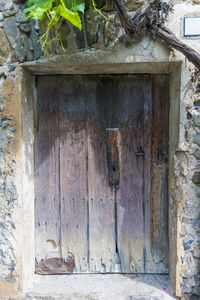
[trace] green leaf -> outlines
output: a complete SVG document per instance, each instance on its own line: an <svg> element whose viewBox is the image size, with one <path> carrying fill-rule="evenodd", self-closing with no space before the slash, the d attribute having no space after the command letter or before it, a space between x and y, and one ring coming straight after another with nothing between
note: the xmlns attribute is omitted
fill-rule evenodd
<svg viewBox="0 0 200 300"><path fill-rule="evenodd" d="M65 5L68 10L75 12L79 11L80 12L84 13L85 7L85 1L83 0L64 0Z"/></svg>
<svg viewBox="0 0 200 300"><path fill-rule="evenodd" d="M49 4L50 3L51 3L55 0L28 0L27 5L28 7L35 6L39 8L39 7L41 8Z"/></svg>
<svg viewBox="0 0 200 300"><path fill-rule="evenodd" d="M60 0L61 2L62 3L53 9L64 18L66 19L73 25L81 30L82 28L82 26L80 18L78 12L74 12L69 10L65 5L64 0Z"/></svg>
<svg viewBox="0 0 200 300"><path fill-rule="evenodd" d="M45 16L45 12L51 8L54 1L55 0L29 0L27 3L27 8L23 10L23 13L28 13L30 17L32 17L34 19L43 19Z"/></svg>
<svg viewBox="0 0 200 300"><path fill-rule="evenodd" d="M44 13L46 13L46 9L38 8L29 13L29 17L32 17L32 19L37 19L41 20L46 18L46 14Z"/></svg>

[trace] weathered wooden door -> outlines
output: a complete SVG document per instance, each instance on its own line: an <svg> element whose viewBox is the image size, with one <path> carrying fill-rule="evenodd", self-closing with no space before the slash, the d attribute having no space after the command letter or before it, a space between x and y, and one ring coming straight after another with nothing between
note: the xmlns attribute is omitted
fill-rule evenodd
<svg viewBox="0 0 200 300"><path fill-rule="evenodd" d="M42 274L55 274L72 272L131 273L168 273L168 226L167 216L168 207L167 186L168 152L168 119L169 77L162 75L72 75L68 76L38 76L38 100L35 104L35 225L36 247L36 272Z"/></svg>

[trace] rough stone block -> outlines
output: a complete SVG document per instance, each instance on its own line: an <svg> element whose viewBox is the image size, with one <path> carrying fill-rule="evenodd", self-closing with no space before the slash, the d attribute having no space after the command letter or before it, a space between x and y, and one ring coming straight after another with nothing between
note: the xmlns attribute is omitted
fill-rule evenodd
<svg viewBox="0 0 200 300"><path fill-rule="evenodd" d="M4 19L4 15L1 11L0 13L0 21L3 21Z"/></svg>
<svg viewBox="0 0 200 300"><path fill-rule="evenodd" d="M4 13L4 17L7 17L5 18L12 16L13 16L18 12L15 10L7 10L9 11L4 11L3 15Z"/></svg>
<svg viewBox="0 0 200 300"><path fill-rule="evenodd" d="M0 11L6 11L12 9L13 5L12 1L10 0L1 0L0 3Z"/></svg>
<svg viewBox="0 0 200 300"><path fill-rule="evenodd" d="M197 133L194 139L194 143L200 146L200 133Z"/></svg>
<svg viewBox="0 0 200 300"><path fill-rule="evenodd" d="M81 31L77 28L74 28L74 29L76 36L76 40L78 48L79 49L84 49L85 47L85 39L83 31Z"/></svg>
<svg viewBox="0 0 200 300"><path fill-rule="evenodd" d="M192 292L192 288L195 286L195 282L194 277L189 277L191 278L183 278L182 288L182 292L185 293L190 293Z"/></svg>
<svg viewBox="0 0 200 300"><path fill-rule="evenodd" d="M194 102L195 109L196 108L200 108L200 100L198 100Z"/></svg>
<svg viewBox="0 0 200 300"><path fill-rule="evenodd" d="M182 222L186 224L190 224L190 219L186 217L183 217L182 220Z"/></svg>
<svg viewBox="0 0 200 300"><path fill-rule="evenodd" d="M16 55L19 61L22 62L24 61L27 55L27 52L28 50L26 46L23 42L21 34L19 29L17 25L14 17L10 17L5 20L4 25L5 32L9 41L11 46L15 52Z"/></svg>
<svg viewBox="0 0 200 300"><path fill-rule="evenodd" d="M196 150L194 153L195 158L198 160L200 160L200 150Z"/></svg>
<svg viewBox="0 0 200 300"><path fill-rule="evenodd" d="M194 252L193 253L195 258L200 258L200 245L199 245L194 248Z"/></svg>
<svg viewBox="0 0 200 300"><path fill-rule="evenodd" d="M15 17L16 17L16 22L19 23L26 23L30 21L26 20L27 19L27 15L25 14L20 10L21 11L18 11Z"/></svg>
<svg viewBox="0 0 200 300"><path fill-rule="evenodd" d="M33 48L34 55L34 59L37 59L41 57L42 53L40 42L39 44L38 41L40 37L39 32L37 32L35 26L36 26L36 22L35 20L31 20L31 41Z"/></svg>
<svg viewBox="0 0 200 300"><path fill-rule="evenodd" d="M0 29L0 65L4 63L8 57L10 52L10 51L9 47L8 42L4 33L3 29Z"/></svg>
<svg viewBox="0 0 200 300"><path fill-rule="evenodd" d="M191 249L191 246L194 242L194 240L190 239L190 240L183 243L184 247L184 249L185 251Z"/></svg>
<svg viewBox="0 0 200 300"><path fill-rule="evenodd" d="M199 198L200 198L200 186L196 186L195 191L196 196Z"/></svg>
<svg viewBox="0 0 200 300"><path fill-rule="evenodd" d="M193 183L198 184L200 184L200 172L195 172L192 178Z"/></svg>
<svg viewBox="0 0 200 300"><path fill-rule="evenodd" d="M195 286L193 290L193 293L196 295L200 296L200 275L199 273L196 277L195 275Z"/></svg>
<svg viewBox="0 0 200 300"><path fill-rule="evenodd" d="M88 45L91 46L97 43L98 41L98 34L101 22L102 22L102 17L96 12L95 11L91 17L90 14L86 14L86 33Z"/></svg>
<svg viewBox="0 0 200 300"><path fill-rule="evenodd" d="M196 127L200 127L200 114L198 113L197 113L193 115L193 125Z"/></svg>
<svg viewBox="0 0 200 300"><path fill-rule="evenodd" d="M128 11L134 11L138 9L140 7L145 3L149 1L141 0L133 0L135 1L131 0L125 0L125 2L124 0L125 6L127 10Z"/></svg>
<svg viewBox="0 0 200 300"><path fill-rule="evenodd" d="M30 31L30 24L20 24L19 27L20 30L26 33L29 33Z"/></svg>

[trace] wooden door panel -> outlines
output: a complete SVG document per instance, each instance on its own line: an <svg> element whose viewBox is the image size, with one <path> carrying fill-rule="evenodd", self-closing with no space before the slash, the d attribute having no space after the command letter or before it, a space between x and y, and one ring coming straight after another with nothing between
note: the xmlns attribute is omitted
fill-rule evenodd
<svg viewBox="0 0 200 300"><path fill-rule="evenodd" d="M151 134L152 112L152 78L146 75L143 82L144 116L144 135L143 133L144 148L144 196L143 200L144 204L144 246L143 250L144 260L144 273L157 273L157 267L154 262L152 257L150 235L151 231L150 214L150 202L151 180Z"/></svg>
<svg viewBox="0 0 200 300"><path fill-rule="evenodd" d="M151 251L153 260L157 266L156 271L159 273L164 273L168 272L168 139L169 131L168 133L169 103L169 76L157 75L152 77L152 113L151 146L151 207L150 211L151 217Z"/></svg>
<svg viewBox="0 0 200 300"><path fill-rule="evenodd" d="M121 263L121 271L124 273L144 273L144 255L143 251L144 245L144 205L143 201L144 191L143 181L144 171L144 143L143 139L144 127L144 105L143 84L144 78L133 76L125 77L121 76L121 78L117 78L115 82L116 97L112 104L116 106L114 119L116 124L120 129L120 183L116 193L117 197L117 228L118 236L117 240L118 244L117 246Z"/></svg>
<svg viewBox="0 0 200 300"><path fill-rule="evenodd" d="M87 143L86 120L86 106L84 94L84 89L81 76L73 78L73 76L69 77L67 76L59 79L59 106L60 110L59 121L60 151L60 182L61 204L61 241L62 255L65 260L69 257L74 258L75 264L75 272L83 272L87 271L88 253L88 229L87 202L88 198L87 185L87 164L86 160L87 154Z"/></svg>
<svg viewBox="0 0 200 300"><path fill-rule="evenodd" d="M59 172L59 146L58 119L59 111L58 113L57 82L56 77L49 86L49 77L45 76L39 77L38 88L38 94L37 113L38 115L36 119L40 120L35 124L36 128L35 141L35 225L36 259L38 263L43 259L53 256L59 256L60 246L60 213Z"/></svg>
<svg viewBox="0 0 200 300"><path fill-rule="evenodd" d="M167 219L168 201L167 197L168 151L168 119L169 77L164 75L99 75L71 76L38 76L38 121L35 125L37 129L35 136L35 217L36 239L36 258L38 262L45 258L53 257L61 260L47 261L51 264L50 273L67 273L69 270L64 261L71 257L75 264L74 272L99 272L104 273L111 272L134 273L167 273L168 267L168 223Z"/></svg>
<svg viewBox="0 0 200 300"><path fill-rule="evenodd" d="M109 125L108 112L109 104L109 98L108 85L106 85L104 80L97 76L92 76L85 82L86 90L90 92L86 94L88 115L87 119L88 125L88 170L89 214L89 234L90 272L99 272L103 273L108 272L114 272L115 268L115 232L114 199L114 193L113 189L109 184L108 168L106 142L106 129Z"/></svg>

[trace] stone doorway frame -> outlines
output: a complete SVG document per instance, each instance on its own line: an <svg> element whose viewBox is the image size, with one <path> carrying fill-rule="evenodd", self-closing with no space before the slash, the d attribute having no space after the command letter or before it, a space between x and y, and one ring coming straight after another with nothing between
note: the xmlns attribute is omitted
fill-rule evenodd
<svg viewBox="0 0 200 300"><path fill-rule="evenodd" d="M170 74L170 93L169 132L169 275L173 291L176 296L181 296L180 286L181 278L180 258L178 254L178 250L180 246L180 228L178 220L178 214L181 204L174 190L176 181L174 155L180 149L181 115L181 87L182 61L162 62L132 62L127 63L116 61L107 61L106 56L102 59L102 53L98 55L95 51L90 51L89 55L86 53L80 57L80 53L76 55L68 56L63 59L56 61L52 59L43 60L30 63L26 63L22 65L22 126L22 184L21 186L23 211L24 211L23 223L25 228L22 249L21 287L23 294L31 289L33 282L37 282L42 275L35 275L35 268L34 225L34 131L34 97L37 97L37 90L35 84L35 75L68 74L165 74ZM95 62L103 62L98 64Z"/></svg>

